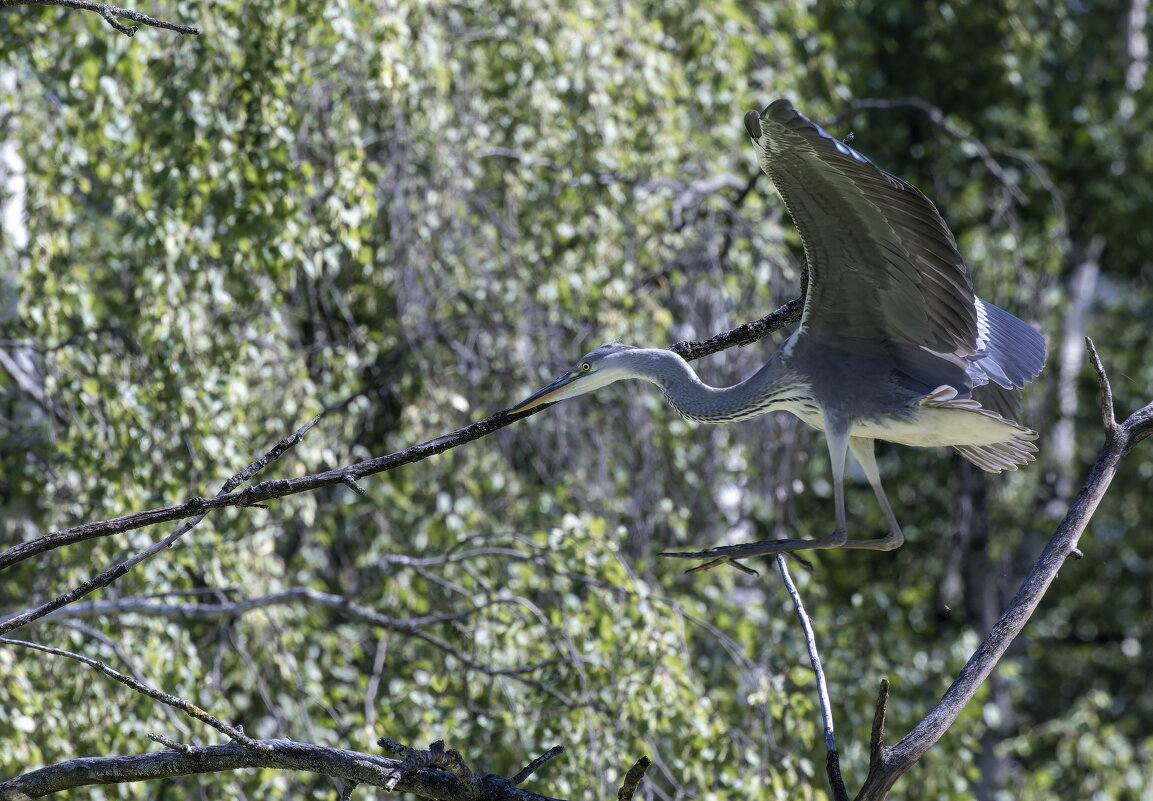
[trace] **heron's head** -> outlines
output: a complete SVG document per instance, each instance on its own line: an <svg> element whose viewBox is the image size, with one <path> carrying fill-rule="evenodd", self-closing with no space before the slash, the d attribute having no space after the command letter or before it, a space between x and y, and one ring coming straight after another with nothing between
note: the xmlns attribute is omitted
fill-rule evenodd
<svg viewBox="0 0 1153 801"><path fill-rule="evenodd" d="M636 350L633 346L616 343L610 343L601 346L583 356L578 362L552 382L523 400L509 410L510 413L523 411L593 391L621 379L635 377L635 373L628 369L628 354Z"/></svg>

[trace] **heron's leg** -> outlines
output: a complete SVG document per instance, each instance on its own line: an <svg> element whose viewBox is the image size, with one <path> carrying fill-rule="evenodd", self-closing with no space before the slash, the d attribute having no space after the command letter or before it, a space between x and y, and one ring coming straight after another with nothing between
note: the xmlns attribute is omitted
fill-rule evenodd
<svg viewBox="0 0 1153 801"><path fill-rule="evenodd" d="M849 447L860 464L867 479L872 487L889 526L889 532L884 538L863 540L848 540L842 547L855 549L890 550L900 547L904 540L902 532L884 492L877 467L874 452L874 442L871 438L857 437L849 437Z"/></svg>
<svg viewBox="0 0 1153 801"><path fill-rule="evenodd" d="M707 561L687 572L705 570L727 563L733 564L743 570L748 569L736 564L735 560L805 550L832 549L844 547L875 548L879 546L867 544L881 540L847 541L844 496L844 474L850 442L852 419L825 410L825 432L830 455L834 494L836 526L832 534L820 539L782 539L720 547L698 552L662 553L662 556Z"/></svg>
<svg viewBox="0 0 1153 801"><path fill-rule="evenodd" d="M828 547L843 547L847 540L847 530L844 495L844 476L849 445L852 439L849 434L852 424L851 420L826 410L824 414L826 439L829 452L833 483L836 527L833 533L820 541Z"/></svg>

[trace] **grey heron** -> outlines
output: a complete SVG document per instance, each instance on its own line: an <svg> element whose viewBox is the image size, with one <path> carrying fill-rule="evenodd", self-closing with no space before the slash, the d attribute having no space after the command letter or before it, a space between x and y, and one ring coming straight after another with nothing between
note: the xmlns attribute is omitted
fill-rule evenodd
<svg viewBox="0 0 1153 801"><path fill-rule="evenodd" d="M519 411L577 396L623 379L643 379L660 386L668 402L685 418L705 423L731 423L782 409L826 434L832 469L835 511L835 531L824 538L775 540L741 546L741 558L810 549L849 548L891 551L903 543L903 534L883 490L874 455L875 438L912 446L950 446L986 472L1012 471L1034 459L1036 433L1015 421L1019 390L1043 370L1046 341L1032 326L974 295L971 278L952 235L934 204L914 186L878 168L858 151L830 135L782 99L744 118L761 166L777 188L801 236L808 279L800 325L760 370L735 386L719 388L704 384L682 358L670 351L610 343L589 352L560 377L509 410ZM848 451L855 455L887 519L888 533L879 539L847 539L843 483ZM713 559L706 566L728 561L725 548L682 556Z"/></svg>

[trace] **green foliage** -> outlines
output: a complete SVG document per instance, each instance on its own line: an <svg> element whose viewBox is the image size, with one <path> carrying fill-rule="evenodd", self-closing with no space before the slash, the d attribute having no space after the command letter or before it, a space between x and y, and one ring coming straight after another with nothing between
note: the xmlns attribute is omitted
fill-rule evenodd
<svg viewBox="0 0 1153 801"><path fill-rule="evenodd" d="M876 681L893 681L890 734L902 735L942 693L1011 594L1070 498L1102 438L1092 376L1064 373L1057 354L1071 335L1077 268L1096 252L1101 268L1087 324L1110 368L1121 413L1151 399L1149 259L1153 102L1132 71L1126 6L947 3L681 3L317 4L230 1L170 11L205 31L192 39L146 29L127 40L94 15L39 8L5 9L0 37L0 127L23 159L29 247L0 238L0 346L26 356L48 402L46 411L0 372L0 547L57 528L206 494L316 412L328 411L316 429L262 479L318 472L436 436L508 405L592 346L613 339L651 345L707 336L763 314L796 294L801 244L765 179L741 194L756 165L740 124L744 112L781 95L938 201L973 269L979 293L1050 332L1050 366L1028 398L1025 419L1043 432L1041 461L1023 474L985 480L944 453L887 448L880 462L908 543L893 554L827 554L798 578L824 654L849 786L863 780ZM40 622L21 634L97 657L244 726L246 732L370 750L379 735L418 745L443 737L479 769L510 774L556 742L569 749L530 783L552 797L608 797L637 755L653 755L652 797L827 799L819 716L801 634L773 571L684 575L657 552L765 537L825 534L833 512L824 445L792 421L773 417L718 429L685 424L650 391L621 386L556 408L487 439L367 481L363 499L342 488L211 516L181 542L97 596L105 602L147 596L184 612L116 611ZM995 679L894 798L1140 798L1150 790L1149 543L1141 536L1153 463L1144 447L1130 457L1084 543L1089 558L1069 566ZM218 739L75 664L0 648L0 777L77 755L144 752L153 730L192 743ZM16 611L57 594L164 533L149 530L72 547L4 572L0 610ZM92 797L143 797L159 792L331 798L332 787L314 778L264 771L92 790ZM299 595L238 614L193 614L197 608L300 589L340 596L387 619L451 616L413 633ZM772 350L768 342L699 363L704 379L719 385L751 372ZM848 494L853 531L881 530L881 515L863 481ZM903 97L940 108L939 121Z"/></svg>

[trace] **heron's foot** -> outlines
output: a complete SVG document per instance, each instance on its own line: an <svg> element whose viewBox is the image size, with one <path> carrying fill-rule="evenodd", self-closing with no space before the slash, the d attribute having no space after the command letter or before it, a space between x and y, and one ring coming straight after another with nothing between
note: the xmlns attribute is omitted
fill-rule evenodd
<svg viewBox="0 0 1153 801"><path fill-rule="evenodd" d="M811 562L799 555L797 551L813 549L825 549L835 547L844 540L843 534L838 538L834 536L820 540L792 540L788 539L770 540L727 546L721 546L703 551L693 552L663 552L660 556L682 559L697 560L707 560L702 564L689 569L686 573L708 570L721 565L728 564L739 570L748 574L759 575L757 571L742 564L736 560L781 554L786 554L795 559L806 569L812 570L813 566Z"/></svg>
<svg viewBox="0 0 1153 801"><path fill-rule="evenodd" d="M759 571L749 567L734 559L725 557L712 559L707 563L685 570L686 574L707 570L726 564L748 575L759 576ZM813 570L813 565L809 560L805 559L794 552L788 552L786 555L794 559L803 567L808 570ZM661 556L690 558L693 554L662 553Z"/></svg>
<svg viewBox="0 0 1153 801"><path fill-rule="evenodd" d="M708 570L719 566L727 564L741 572L748 575L759 576L759 571L749 567L731 558L714 558L704 564L685 570L686 574L695 572ZM660 556L690 556L687 554L661 553ZM709 552L700 552L706 554Z"/></svg>
<svg viewBox="0 0 1153 801"><path fill-rule="evenodd" d="M902 545L904 541L903 535L899 529L895 529L882 538L859 540L845 540L839 547L847 549L866 550L889 551L894 550Z"/></svg>
<svg viewBox="0 0 1153 801"><path fill-rule="evenodd" d="M813 563L806 559L796 552L787 552L787 556L798 562L801 566L807 570L812 571L814 567Z"/></svg>

